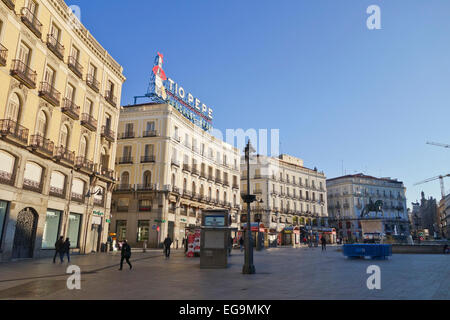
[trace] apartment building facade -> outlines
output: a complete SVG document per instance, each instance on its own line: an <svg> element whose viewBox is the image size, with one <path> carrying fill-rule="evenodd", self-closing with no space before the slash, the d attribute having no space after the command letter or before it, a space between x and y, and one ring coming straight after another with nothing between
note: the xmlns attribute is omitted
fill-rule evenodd
<svg viewBox="0 0 450 320"><path fill-rule="evenodd" d="M315 234L327 237L329 241L334 241L331 230L328 225L326 178L325 174L314 169L304 168L303 160L287 155L280 155L278 158L258 155L250 161L250 193L257 196L257 201L251 205L251 220L260 223L259 230L254 232L254 238L258 237L257 233L263 233L265 246L270 246L276 242L280 245L298 245L304 237L309 237ZM241 189L243 193L247 193L247 167L243 160L241 167ZM247 208L245 203L241 214L245 215Z"/></svg>
<svg viewBox="0 0 450 320"><path fill-rule="evenodd" d="M190 121L174 107L167 103L149 103L123 107L120 117L118 147L116 166L120 180L113 193L112 222L110 231L116 233L119 241L126 238L132 246L142 247L145 243L150 247L160 247L168 233L174 241L174 246L181 246L187 229L201 226L201 209L228 209L232 218L232 227L237 228L240 205L239 165L240 157L239 150L213 136Z"/></svg>
<svg viewBox="0 0 450 320"><path fill-rule="evenodd" d="M406 189L401 181L389 178L378 178L361 174L354 174L335 178L327 180L328 200L328 210L334 226L338 229L338 237L345 240L362 240L363 238L360 220L362 211L365 207L371 201L375 202L379 200L383 201L383 221L385 225L385 232L389 235L410 235L410 226L406 200ZM375 218L375 213L371 212L369 217ZM382 217L380 212L377 217Z"/></svg>
<svg viewBox="0 0 450 320"><path fill-rule="evenodd" d="M106 239L107 226L110 219L110 203L114 178L114 164L116 148L116 135L120 106L121 87L125 79L122 68L81 24L62 0L1 0L0 5L0 261L51 255L57 238L61 235L69 238L74 251L84 252L98 251Z"/></svg>

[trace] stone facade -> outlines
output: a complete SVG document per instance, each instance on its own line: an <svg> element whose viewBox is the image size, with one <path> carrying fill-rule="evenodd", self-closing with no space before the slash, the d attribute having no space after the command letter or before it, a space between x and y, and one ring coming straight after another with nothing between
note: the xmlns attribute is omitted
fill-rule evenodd
<svg viewBox="0 0 450 320"><path fill-rule="evenodd" d="M71 237L71 245L74 251L85 252L98 251L106 240L106 234L110 217L110 202L114 183L115 133L118 123L121 89L124 78L122 69L74 16L62 0L19 1L0 1L0 262L17 258L35 258L53 254L53 247L58 236Z"/></svg>

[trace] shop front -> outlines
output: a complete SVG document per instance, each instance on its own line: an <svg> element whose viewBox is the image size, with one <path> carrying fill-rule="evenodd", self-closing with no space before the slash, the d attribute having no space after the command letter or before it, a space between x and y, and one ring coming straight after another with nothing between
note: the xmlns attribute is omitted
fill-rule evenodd
<svg viewBox="0 0 450 320"><path fill-rule="evenodd" d="M287 226L289 227L285 227L282 232L282 245L285 246L293 245L294 241L293 236L294 238L294 228L291 226Z"/></svg>

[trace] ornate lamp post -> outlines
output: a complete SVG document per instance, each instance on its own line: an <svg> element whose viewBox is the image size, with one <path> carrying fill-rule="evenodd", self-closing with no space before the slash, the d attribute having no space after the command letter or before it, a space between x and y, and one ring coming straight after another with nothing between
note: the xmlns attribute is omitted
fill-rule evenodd
<svg viewBox="0 0 450 320"><path fill-rule="evenodd" d="M255 274L255 268L253 264L253 245L251 227L251 204L256 200L256 196L250 194L250 153L255 152L251 145L250 139L244 151L245 153L245 159L247 166L247 194L242 196L245 203L247 203L247 228L245 236L245 262L243 268L243 274Z"/></svg>

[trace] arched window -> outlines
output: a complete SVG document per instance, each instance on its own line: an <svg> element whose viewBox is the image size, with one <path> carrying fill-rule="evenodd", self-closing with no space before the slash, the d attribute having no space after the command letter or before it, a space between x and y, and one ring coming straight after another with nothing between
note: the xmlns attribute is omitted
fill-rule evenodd
<svg viewBox="0 0 450 320"><path fill-rule="evenodd" d="M100 158L102 169L106 169L106 171L109 167L109 156L105 147L103 147L101 153L101 158Z"/></svg>
<svg viewBox="0 0 450 320"><path fill-rule="evenodd" d="M187 180L188 179L184 178L183 183L183 190L186 191L187 189Z"/></svg>
<svg viewBox="0 0 450 320"><path fill-rule="evenodd" d="M224 192L223 197L223 201L226 202L227 200L227 194L228 193Z"/></svg>
<svg viewBox="0 0 450 320"><path fill-rule="evenodd" d="M220 200L220 196L218 188L216 191L216 201L219 201Z"/></svg>
<svg viewBox="0 0 450 320"><path fill-rule="evenodd" d="M143 182L144 186L150 186L151 184L151 172L149 171L145 171L143 177Z"/></svg>
<svg viewBox="0 0 450 320"><path fill-rule="evenodd" d="M18 122L21 110L21 104L19 96L15 93L10 97L7 110L5 119L9 119Z"/></svg>
<svg viewBox="0 0 450 320"><path fill-rule="evenodd" d="M38 114L38 117L36 127L36 135L39 135L45 138L46 137L47 127L47 117L44 111L41 110Z"/></svg>
<svg viewBox="0 0 450 320"><path fill-rule="evenodd" d="M210 200L212 197L212 190L210 186L208 190L208 196Z"/></svg>
<svg viewBox="0 0 450 320"><path fill-rule="evenodd" d="M129 185L129 173L127 172L123 172L121 176L121 179L120 184L124 186L127 185Z"/></svg>
<svg viewBox="0 0 450 320"><path fill-rule="evenodd" d="M200 194L203 198L204 194L204 187L202 184L200 187Z"/></svg>
<svg viewBox="0 0 450 320"><path fill-rule="evenodd" d="M194 181L192 184L192 193L195 194L196 194L196 185Z"/></svg>
<svg viewBox="0 0 450 320"><path fill-rule="evenodd" d="M87 139L85 136L82 136L80 141L79 156L82 157L87 158L87 148L88 144Z"/></svg>
<svg viewBox="0 0 450 320"><path fill-rule="evenodd" d="M68 129L67 125L63 125L61 128L60 134L59 145L65 148L68 148L69 133L69 129Z"/></svg>
<svg viewBox="0 0 450 320"><path fill-rule="evenodd" d="M14 156L4 151L0 151L0 181L8 183L11 183L13 178L16 159Z"/></svg>

